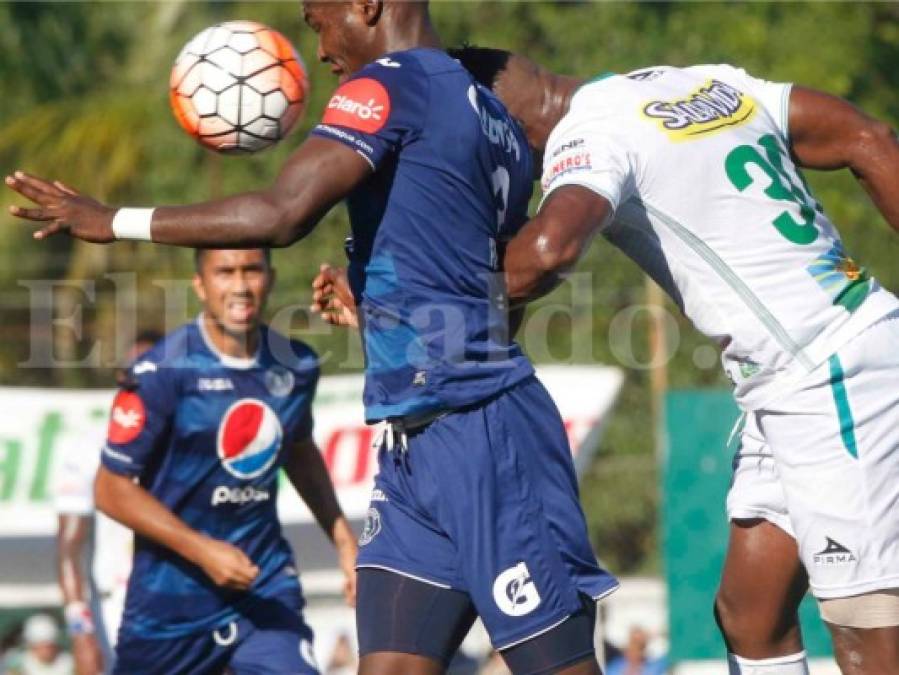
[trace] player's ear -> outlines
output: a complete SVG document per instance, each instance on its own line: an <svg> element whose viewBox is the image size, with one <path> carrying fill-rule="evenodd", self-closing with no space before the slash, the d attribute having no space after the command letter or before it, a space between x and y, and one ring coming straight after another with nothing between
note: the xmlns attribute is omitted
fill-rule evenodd
<svg viewBox="0 0 899 675"><path fill-rule="evenodd" d="M366 25L370 26L374 26L380 18L383 8L383 0L353 0L354 8L359 14Z"/></svg>
<svg viewBox="0 0 899 675"><path fill-rule="evenodd" d="M207 296L204 284L201 275L197 273L193 276L192 283L193 289L201 303L205 303Z"/></svg>

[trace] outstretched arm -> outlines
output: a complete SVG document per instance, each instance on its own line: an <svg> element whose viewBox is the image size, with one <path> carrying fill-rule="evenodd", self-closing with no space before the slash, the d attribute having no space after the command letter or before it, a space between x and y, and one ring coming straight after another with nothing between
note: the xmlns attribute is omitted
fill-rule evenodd
<svg viewBox="0 0 899 675"><path fill-rule="evenodd" d="M266 189L187 206L160 207L153 211L148 236L156 243L195 247L219 247L288 246L310 232L325 213L372 173L371 165L365 158L344 144L324 138L311 136L290 157L272 186ZM77 238L98 243L108 243L122 237L123 230L119 225L124 217L141 219L141 214L123 214L118 217L116 232L113 227L116 210L85 196L58 182L51 182L16 171L5 179L7 185L35 203L33 207L11 207L11 213L24 219L47 223L33 235L39 240L64 231Z"/></svg>
<svg viewBox="0 0 899 675"><path fill-rule="evenodd" d="M899 141L890 125L874 119L843 99L810 89L796 86L791 90L789 112L789 128L792 151L801 166L821 170L849 168L868 192L877 208L894 229L899 230Z"/></svg>
<svg viewBox="0 0 899 675"><path fill-rule="evenodd" d="M606 222L612 212L610 202L590 189L576 185L562 185L549 195L539 211L507 245L504 261L505 278L509 297L513 304L527 303L547 294L560 284L564 277L576 264L596 234Z"/></svg>

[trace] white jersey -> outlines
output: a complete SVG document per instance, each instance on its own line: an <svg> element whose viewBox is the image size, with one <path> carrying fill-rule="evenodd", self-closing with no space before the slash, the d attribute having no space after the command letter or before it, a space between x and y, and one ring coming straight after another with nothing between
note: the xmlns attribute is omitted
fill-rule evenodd
<svg viewBox="0 0 899 675"><path fill-rule="evenodd" d="M105 443L105 437L93 437L94 433L82 433L75 429L66 429L60 442L54 494L55 510L61 515L94 516L92 572L94 586L102 597L118 594L125 589L132 565L133 539L131 531L117 522L95 510L93 498L93 484L99 466L101 449Z"/></svg>
<svg viewBox="0 0 899 675"><path fill-rule="evenodd" d="M755 410L784 389L784 385L808 373L866 327L898 306L899 302L845 254L836 229L810 193L788 150L788 105L791 86L758 80L729 65L705 65L686 68L656 67L621 76L610 74L592 81L576 91L567 114L551 133L546 149L542 185L546 195L564 185L580 185L606 197L616 212L604 235L645 270L671 296L700 331L722 344L725 368L735 384L738 403Z"/></svg>

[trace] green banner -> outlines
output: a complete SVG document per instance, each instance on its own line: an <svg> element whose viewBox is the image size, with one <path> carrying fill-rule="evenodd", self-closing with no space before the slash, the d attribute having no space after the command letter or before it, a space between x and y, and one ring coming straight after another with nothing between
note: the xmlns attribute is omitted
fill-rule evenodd
<svg viewBox="0 0 899 675"><path fill-rule="evenodd" d="M720 577L728 535L728 524L725 511L725 498L730 484L732 456L738 440L734 440L730 448L726 447L729 434L739 413L729 391L674 391L667 394L665 409L667 453L663 475L663 547L669 596L670 656L673 663L691 660L724 659L725 649L712 615L714 597ZM829 637L812 598L807 596L801 608L801 623L806 648L810 656L827 656L831 654Z"/></svg>

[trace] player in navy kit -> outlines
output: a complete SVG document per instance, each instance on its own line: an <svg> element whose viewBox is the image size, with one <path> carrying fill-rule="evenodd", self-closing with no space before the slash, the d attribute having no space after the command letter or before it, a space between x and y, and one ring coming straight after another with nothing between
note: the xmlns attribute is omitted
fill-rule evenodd
<svg viewBox="0 0 899 675"><path fill-rule="evenodd" d="M231 673L317 673L311 649L312 633L302 619L303 600L292 552L282 534L276 511L278 470L282 468L336 546L352 592L355 539L338 505L327 471L312 436L312 402L318 377L317 356L305 344L287 339L259 322L274 277L266 250L207 250L198 253L194 287L204 306L201 316L167 336L132 366L129 383L116 395L95 489L98 508L136 531L134 562L118 641L115 673L218 675L227 666Z"/></svg>
<svg viewBox="0 0 899 675"><path fill-rule="evenodd" d="M380 471L361 544L357 618L363 675L441 673L478 614L514 673L599 673L593 651L594 601L618 586L597 564L589 543L566 436L557 410L510 334L500 262L504 243L524 223L533 172L525 137L495 97L441 50L424 2L357 0L343 3L305 2L305 20L319 35L319 55L341 79L319 126L290 158L272 188L193 206L160 208L139 215L152 241L181 245L287 245L305 236L329 208L347 196L352 227L350 275L360 312L366 357L366 419L391 422L380 455ZM133 210L115 211L62 186L18 173L6 182L40 206L13 210L20 217L53 221L38 233L39 239L63 230L88 241L107 242L136 230Z"/></svg>

